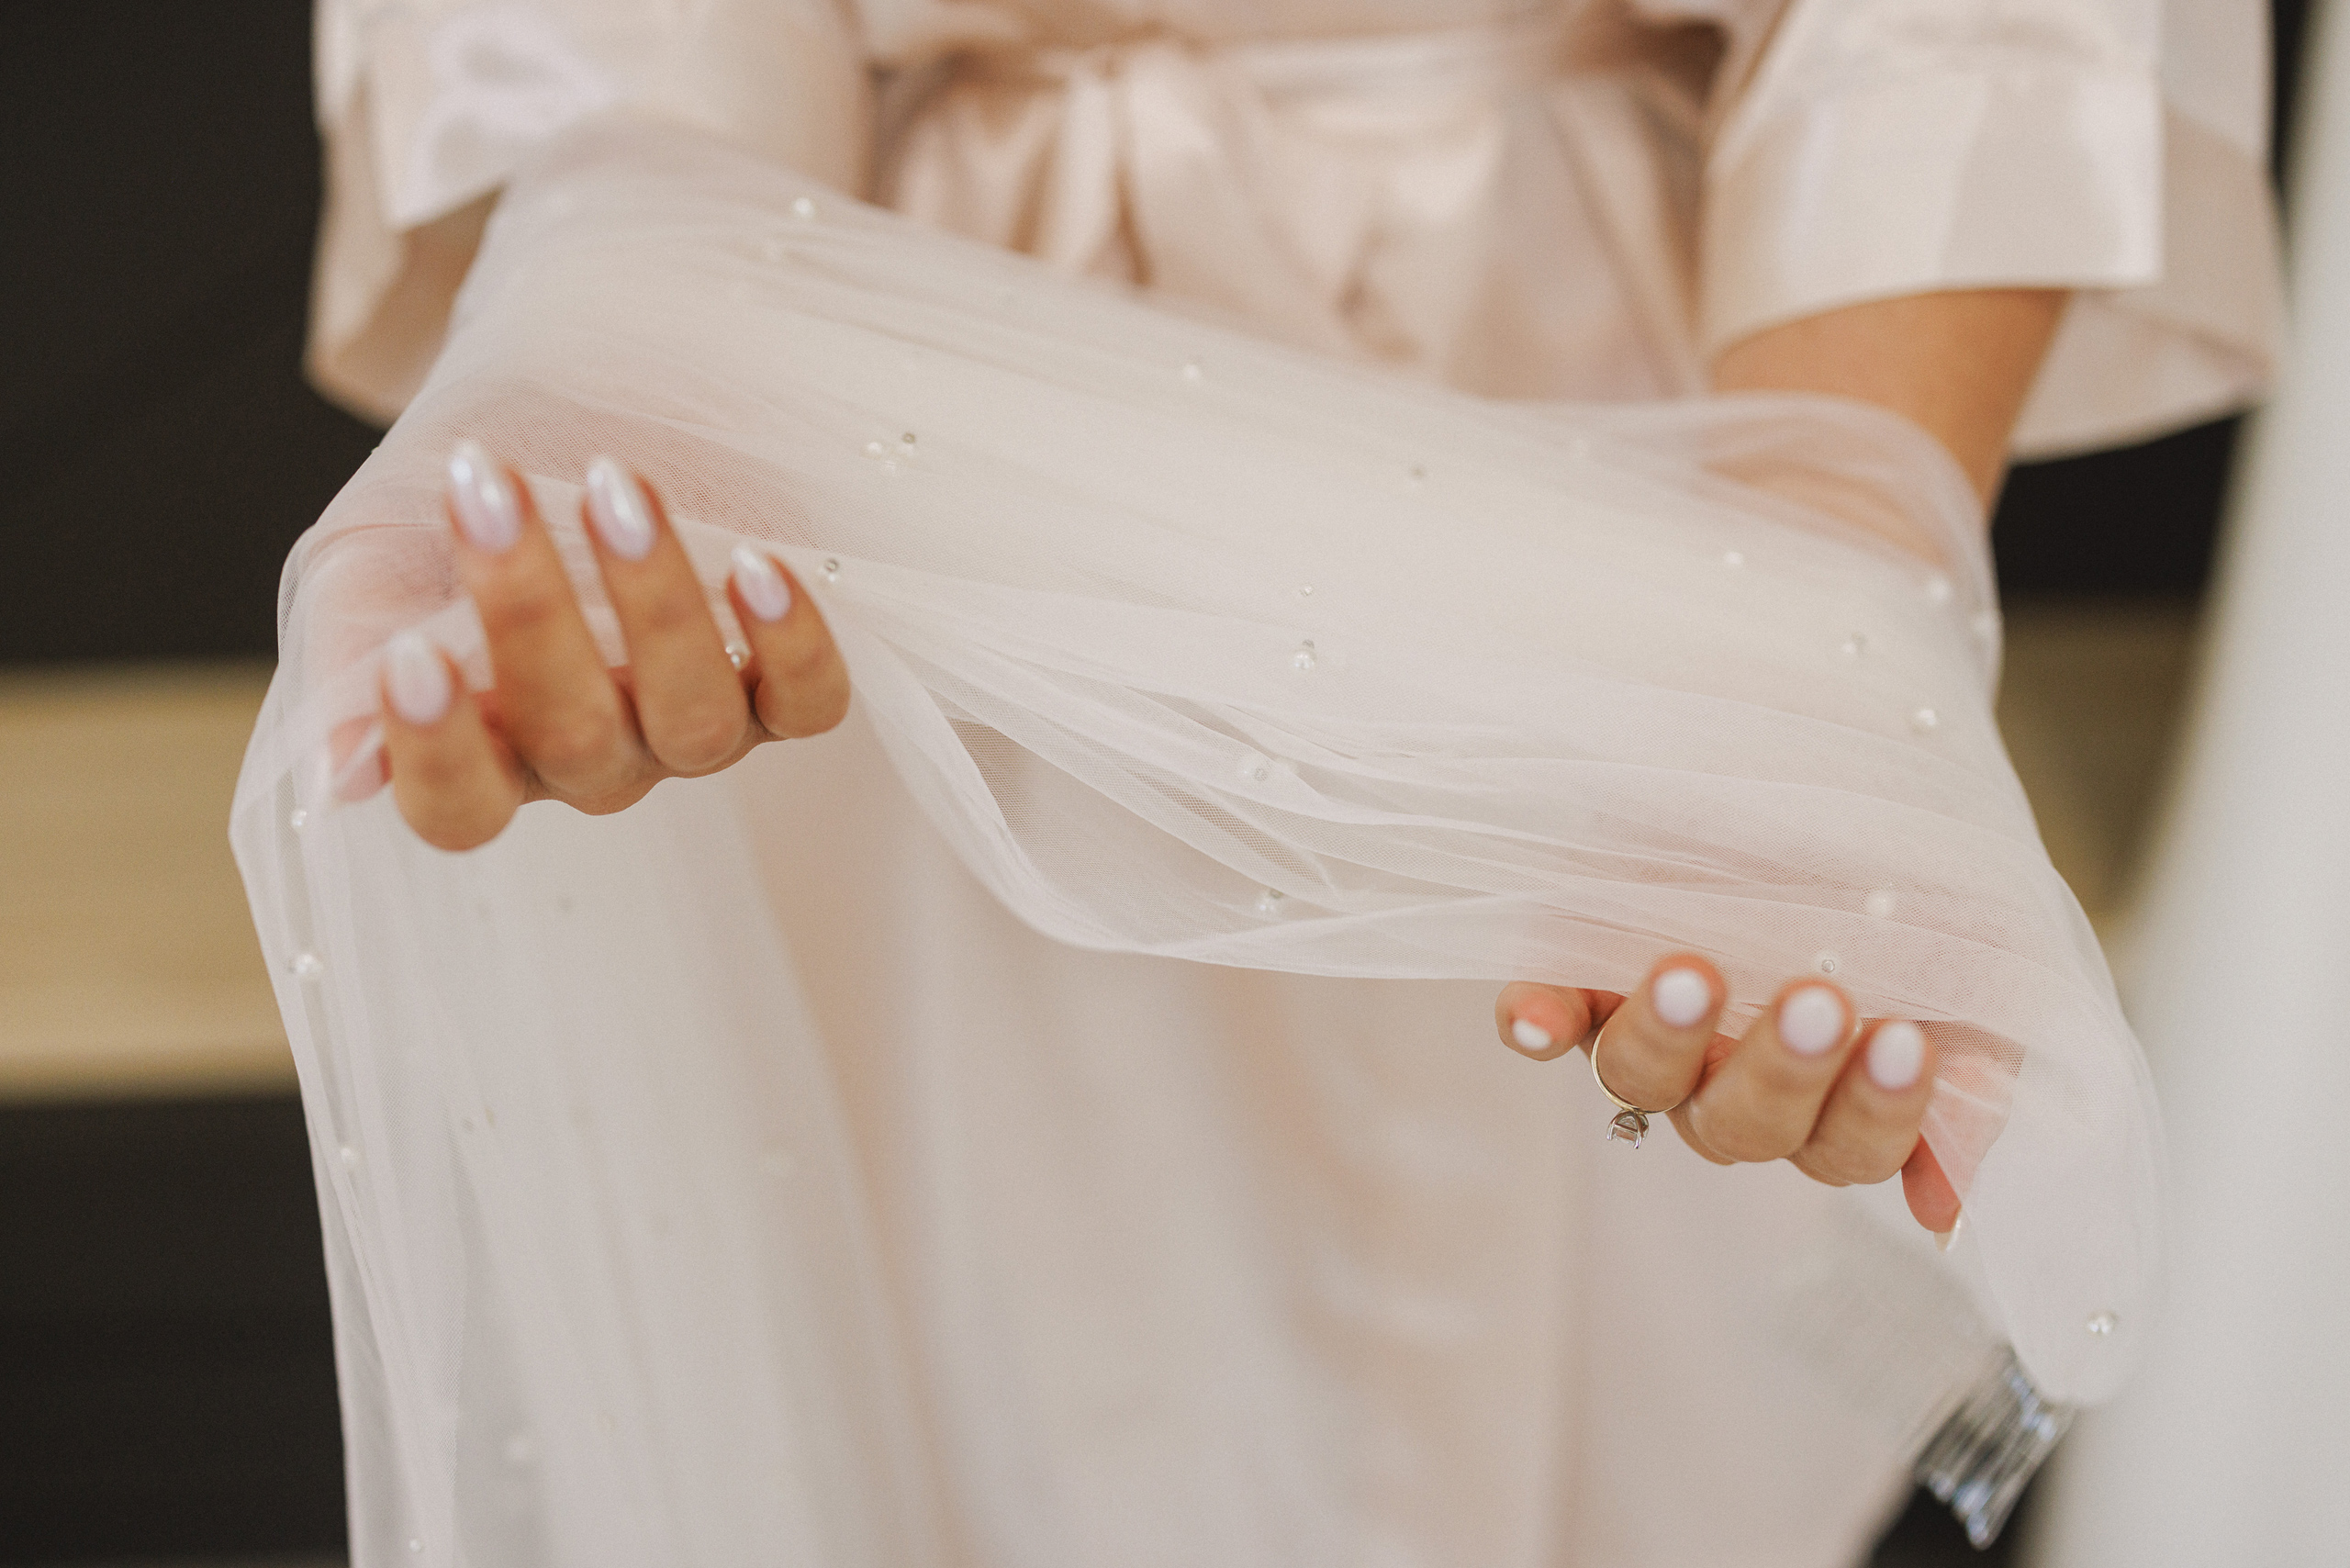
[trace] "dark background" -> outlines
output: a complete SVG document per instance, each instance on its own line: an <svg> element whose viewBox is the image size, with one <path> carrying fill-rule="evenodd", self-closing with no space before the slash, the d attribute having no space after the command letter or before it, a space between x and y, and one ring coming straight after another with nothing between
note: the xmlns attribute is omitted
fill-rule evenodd
<svg viewBox="0 0 2350 1568"><path fill-rule="evenodd" d="M308 94L308 6L300 0L0 0L0 664L271 655L278 570L290 545L372 447L376 434L309 392L298 370L319 174ZM314 1194L298 1104L287 1099L0 1107L0 1564L341 1549L341 1454ZM2131 450L2018 470L1993 531L2003 589L2011 599L2193 597L2203 589L2236 426L2226 420ZM1919 1506L1895 1533L1901 1562L1920 1564L1971 1556L1934 1509ZM2303 4L2276 5L2283 81L2298 54Z"/></svg>
<svg viewBox="0 0 2350 1568"><path fill-rule="evenodd" d="M344 1535L341 1438L318 1211L300 1105L285 1098L0 1107L0 1563L21 1564L341 1551Z"/></svg>

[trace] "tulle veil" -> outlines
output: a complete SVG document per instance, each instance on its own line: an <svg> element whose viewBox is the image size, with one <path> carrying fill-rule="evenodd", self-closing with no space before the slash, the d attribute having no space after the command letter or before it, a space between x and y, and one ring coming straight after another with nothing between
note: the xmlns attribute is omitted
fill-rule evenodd
<svg viewBox="0 0 2350 1568"><path fill-rule="evenodd" d="M485 685L487 666L444 549L440 462L462 432L519 466L549 518L572 519L587 459L621 454L661 487L713 589L739 538L778 548L822 603L892 770L977 878L1031 927L1078 946L1315 975L1550 981L1626 990L1669 944L1712 955L1744 1020L1793 972L1832 974L1867 1014L1919 1019L1942 1054L1927 1137L1966 1199L1970 1243L1919 1277L1930 1303L1876 1350L1831 1342L1825 1354L1924 1368L1898 1414L1939 1440L1928 1468L1990 1528L2070 1406L2110 1392L2142 1328L2156 1220L2154 1118L2143 1066L2086 920L2047 859L1990 717L1999 626L1975 503L1948 459L1918 431L1857 405L1791 397L1601 408L1485 401L1300 352L919 227L690 132L609 120L560 138L508 188L427 386L295 554L285 576L280 668L241 780L232 833L293 1038L319 1160L363 1562L914 1563L944 1560L925 1496L934 1479L827 1077L737 802L763 774L670 784L610 820L533 807L489 849L451 857L414 842L382 795L355 805L383 640L420 624ZM576 536L565 547L609 654L621 653Z"/></svg>

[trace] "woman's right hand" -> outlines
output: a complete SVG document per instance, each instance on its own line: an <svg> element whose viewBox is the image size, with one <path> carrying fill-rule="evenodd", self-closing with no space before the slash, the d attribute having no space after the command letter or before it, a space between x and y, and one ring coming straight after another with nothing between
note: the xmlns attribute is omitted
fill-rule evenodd
<svg viewBox="0 0 2350 1568"><path fill-rule="evenodd" d="M748 543L736 548L728 590L748 644L737 668L689 561L652 487L610 458L590 465L583 507L599 570L629 653L625 668L609 669L596 645L551 535L520 480L468 441L452 455L448 504L461 579L484 624L495 687L476 697L449 657L413 631L393 638L383 667L382 716L390 780L401 814L425 841L446 850L472 849L498 835L522 803L552 798L595 815L623 810L665 778L716 773L767 741L814 735L837 725L849 707L849 676L818 610L778 560Z"/></svg>

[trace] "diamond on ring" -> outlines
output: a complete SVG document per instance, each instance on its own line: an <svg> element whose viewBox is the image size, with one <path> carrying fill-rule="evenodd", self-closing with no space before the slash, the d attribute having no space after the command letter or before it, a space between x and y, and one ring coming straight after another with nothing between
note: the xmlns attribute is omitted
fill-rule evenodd
<svg viewBox="0 0 2350 1568"><path fill-rule="evenodd" d="M1592 1074L1602 1093L1617 1109L1604 1136L1604 1141L1627 1141L1635 1148L1639 1148L1650 1126L1651 1114L1663 1114L1662 1111L1651 1112L1625 1100L1609 1087L1600 1071L1598 1055L1605 1037L1603 1029L1600 1036L1593 1040L1588 1049Z"/></svg>

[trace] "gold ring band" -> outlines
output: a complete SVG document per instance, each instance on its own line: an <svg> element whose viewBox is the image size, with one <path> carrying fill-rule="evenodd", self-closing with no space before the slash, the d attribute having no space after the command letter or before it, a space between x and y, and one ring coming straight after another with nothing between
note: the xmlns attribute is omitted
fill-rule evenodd
<svg viewBox="0 0 2350 1568"><path fill-rule="evenodd" d="M1587 1051L1593 1076L1602 1093L1617 1109L1604 1135L1605 1141L1628 1141L1636 1150L1641 1145L1652 1116L1665 1114L1664 1110L1650 1111L1627 1101L1610 1088L1600 1072L1598 1056L1605 1036L1604 1028L1593 1040Z"/></svg>

